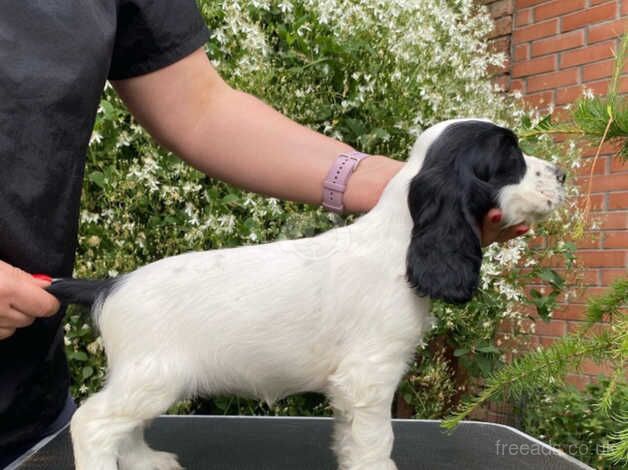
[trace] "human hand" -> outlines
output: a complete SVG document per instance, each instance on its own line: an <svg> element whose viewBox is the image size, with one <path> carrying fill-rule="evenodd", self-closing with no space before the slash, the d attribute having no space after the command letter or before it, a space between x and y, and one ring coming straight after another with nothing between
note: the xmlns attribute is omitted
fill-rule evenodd
<svg viewBox="0 0 628 470"><path fill-rule="evenodd" d="M481 227L481 237L482 245L485 246L489 245L494 242L503 242L524 234L530 229L527 225L521 224L513 226L503 229L501 225L502 214L501 209L491 208L485 217Z"/></svg>
<svg viewBox="0 0 628 470"><path fill-rule="evenodd" d="M39 317L49 317L58 311L60 305L57 299L43 289L51 282L32 277L31 275L15 267L0 261L0 340L6 339L15 333L16 329L31 325Z"/></svg>

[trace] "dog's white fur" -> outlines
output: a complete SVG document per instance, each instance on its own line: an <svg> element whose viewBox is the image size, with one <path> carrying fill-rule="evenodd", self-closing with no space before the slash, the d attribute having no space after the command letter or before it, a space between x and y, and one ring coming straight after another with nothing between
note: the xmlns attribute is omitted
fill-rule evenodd
<svg viewBox="0 0 628 470"><path fill-rule="evenodd" d="M105 388L88 399L73 417L71 428L76 466L80 470L108 470L121 469L170 470L180 468L174 455L151 450L143 441L143 427L177 400L197 395L234 394L260 398L270 403L282 397L307 390L326 393L336 414L334 447L341 470L391 470L397 468L390 457L393 443L390 410L395 389L426 329L430 327L430 300L416 295L406 282L405 261L412 224L406 201L409 182L418 173L429 144L453 121L448 121L429 128L419 138L406 165L389 183L376 207L352 224L311 238L181 255L156 262L127 275L95 310L108 358L109 376ZM529 168L521 184L504 188L500 206L510 224L521 222L548 210L547 198L557 203L560 196L547 164L526 156L528 166L548 169L543 183ZM323 256L310 256L312 243L322 248ZM536 185L543 185L556 194L542 194Z"/></svg>

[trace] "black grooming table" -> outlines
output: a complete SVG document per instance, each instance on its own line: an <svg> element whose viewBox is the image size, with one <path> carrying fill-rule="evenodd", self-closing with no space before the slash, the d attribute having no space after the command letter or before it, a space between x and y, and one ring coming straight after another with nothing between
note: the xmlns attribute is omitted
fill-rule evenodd
<svg viewBox="0 0 628 470"><path fill-rule="evenodd" d="M335 460L330 448L332 420L323 418L243 417L204 416L164 416L157 419L147 431L147 439L153 448L177 453L182 465L188 470L332 470L336 468ZM591 468L533 438L507 426L488 423L464 422L450 436L442 431L438 421L414 420L394 420L395 444L393 456L400 470L433 469L491 470L589 469ZM69 432L67 428L15 468L22 470L73 470Z"/></svg>

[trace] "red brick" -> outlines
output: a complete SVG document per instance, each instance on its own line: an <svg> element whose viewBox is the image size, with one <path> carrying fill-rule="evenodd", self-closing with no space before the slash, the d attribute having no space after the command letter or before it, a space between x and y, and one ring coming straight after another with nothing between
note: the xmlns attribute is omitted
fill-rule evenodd
<svg viewBox="0 0 628 470"><path fill-rule="evenodd" d="M489 47L492 52L496 53L501 52L509 56L510 50L510 37L503 37L491 41Z"/></svg>
<svg viewBox="0 0 628 470"><path fill-rule="evenodd" d="M494 21L494 27L488 37L490 38L494 38L502 36L510 35L513 31L512 22L512 16L505 16Z"/></svg>
<svg viewBox="0 0 628 470"><path fill-rule="evenodd" d="M616 279L622 278L626 277L626 269L604 269L600 271L601 275L601 281L602 285L607 286L611 285Z"/></svg>
<svg viewBox="0 0 628 470"><path fill-rule="evenodd" d="M604 175L606 168L606 157L603 156L598 158L596 162L594 167L592 168L594 158L583 158L581 162L581 166L574 172L578 176L590 176L593 168L593 175Z"/></svg>
<svg viewBox="0 0 628 470"><path fill-rule="evenodd" d="M600 41L613 38L618 38L622 36L626 28L626 19L622 19L616 21L593 25L589 26L588 40L589 44Z"/></svg>
<svg viewBox="0 0 628 470"><path fill-rule="evenodd" d="M608 323L597 323L590 327L587 331L585 337L593 335L598 335L608 330L609 328ZM581 332L586 323L579 321L568 321L567 328L569 333Z"/></svg>
<svg viewBox="0 0 628 470"><path fill-rule="evenodd" d="M590 64L585 65L582 70L582 78L584 82L586 82L603 78L608 78L612 75L614 60L608 60L606 61L598 62Z"/></svg>
<svg viewBox="0 0 628 470"><path fill-rule="evenodd" d="M588 8L583 11L562 17L562 32L568 31L592 24L598 23L607 20L615 19L617 12L617 2L614 0L609 2L592 8Z"/></svg>
<svg viewBox="0 0 628 470"><path fill-rule="evenodd" d="M520 91L523 93L525 90L526 85L524 81L522 80L517 79L513 79L511 82L511 89L514 91Z"/></svg>
<svg viewBox="0 0 628 470"><path fill-rule="evenodd" d="M626 267L626 252L622 250L582 250L575 255L581 264L588 267L612 267L621 268Z"/></svg>
<svg viewBox="0 0 628 470"><path fill-rule="evenodd" d="M532 77L528 78L527 89L528 92L532 92L576 84L578 81L578 71L575 67L571 69L565 70Z"/></svg>
<svg viewBox="0 0 628 470"><path fill-rule="evenodd" d="M604 175L594 175L591 186L592 192L603 192L607 191L624 190L628 187L628 174L624 173L614 173L616 174ZM584 177L579 180L579 182L582 188L587 189L589 188L589 177Z"/></svg>
<svg viewBox="0 0 628 470"><path fill-rule="evenodd" d="M560 108L556 108L553 114L553 119L554 117L555 122L561 122L570 121L571 119L571 111L568 109L562 108L558 107Z"/></svg>
<svg viewBox="0 0 628 470"><path fill-rule="evenodd" d="M541 73L553 71L556 69L556 56L547 56L539 58L515 63L512 68L512 77L520 77L532 75L536 75Z"/></svg>
<svg viewBox="0 0 628 470"><path fill-rule="evenodd" d="M615 155L619 150L621 148L619 144L615 142L606 142L602 147L601 152L600 150L600 155ZM583 147L582 152L582 157L591 157L595 155L597 151L597 145L588 144Z"/></svg>
<svg viewBox="0 0 628 470"><path fill-rule="evenodd" d="M508 15L512 15L513 11L513 4L511 0L499 0L489 5L489 10L492 18L496 19Z"/></svg>
<svg viewBox="0 0 628 470"><path fill-rule="evenodd" d="M494 77L493 82L503 91L509 91L510 89L510 77L508 76L503 76L495 78Z"/></svg>
<svg viewBox="0 0 628 470"><path fill-rule="evenodd" d="M566 334L567 328L567 323L563 320L556 320L552 319L547 323L541 320L536 321L535 326L535 331L537 335L544 336L549 336L560 337Z"/></svg>
<svg viewBox="0 0 628 470"><path fill-rule="evenodd" d="M601 228L605 230L610 230L615 229L624 230L628 228L628 211L623 212L612 212L605 214L601 221Z"/></svg>
<svg viewBox="0 0 628 470"><path fill-rule="evenodd" d="M606 249L628 249L628 230L625 231L607 232L604 233L603 246Z"/></svg>
<svg viewBox="0 0 628 470"><path fill-rule="evenodd" d="M628 171L628 160L624 161L623 161L618 157L616 157L611 159L611 172L624 172Z"/></svg>
<svg viewBox="0 0 628 470"><path fill-rule="evenodd" d="M529 107L534 108L538 108L542 109L547 107L554 102L554 91L544 91L542 92L529 94L524 97L524 101Z"/></svg>
<svg viewBox="0 0 628 470"><path fill-rule="evenodd" d="M576 101L583 93L584 87L581 85L575 85L577 86L566 87L562 87L557 90L556 105L564 105Z"/></svg>
<svg viewBox="0 0 628 470"><path fill-rule="evenodd" d="M601 295L607 293L607 288L603 287L588 286L588 287L579 290L575 297L569 299L570 303L575 304L586 304L589 298Z"/></svg>
<svg viewBox="0 0 628 470"><path fill-rule="evenodd" d="M612 374L613 370L608 363L601 363L599 364L590 359L585 359L582 364L582 372L588 375L595 375L593 376L602 375L609 376Z"/></svg>
<svg viewBox="0 0 628 470"><path fill-rule="evenodd" d="M577 389L581 390L585 389L590 382L590 378L585 375L567 374L565 378L566 382L576 387Z"/></svg>
<svg viewBox="0 0 628 470"><path fill-rule="evenodd" d="M553 318L557 320L577 320L581 321L586 319L586 306L581 304L576 305L572 304L567 304L559 307L554 310L553 314Z"/></svg>
<svg viewBox="0 0 628 470"><path fill-rule="evenodd" d="M538 40L533 42L532 45L531 53L533 57L537 56L574 48L584 45L584 31L579 30L553 37Z"/></svg>
<svg viewBox="0 0 628 470"><path fill-rule="evenodd" d="M621 13L622 17L624 15L628 15L628 2L627 2L624 0L622 0Z"/></svg>
<svg viewBox="0 0 628 470"><path fill-rule="evenodd" d="M506 73L510 68L510 62L508 58L507 58L501 66L493 65L489 65L487 69L487 73L492 77L500 76Z"/></svg>
<svg viewBox="0 0 628 470"><path fill-rule="evenodd" d="M602 248L601 245L601 236L598 234L593 235L589 233L581 239L575 241L577 249L598 249Z"/></svg>
<svg viewBox="0 0 628 470"><path fill-rule="evenodd" d="M560 67L565 68L577 65L594 62L613 57L613 52L616 42L614 41L608 41L597 45L562 53L560 61Z"/></svg>
<svg viewBox="0 0 628 470"><path fill-rule="evenodd" d="M538 21L553 17L560 16L566 13L570 13L574 11L582 9L585 5L585 0L571 0L567 1L563 0L555 0L538 6L534 10L535 21Z"/></svg>
<svg viewBox="0 0 628 470"><path fill-rule="evenodd" d="M599 278L599 269L586 269L579 273L578 274L578 280L583 283L584 286L588 286L592 287L600 285ZM568 279L570 273L560 273L563 277ZM599 239L599 235L591 238L595 239Z"/></svg>
<svg viewBox="0 0 628 470"><path fill-rule="evenodd" d="M515 29L529 24L533 21L532 9L522 10L516 11L515 18Z"/></svg>
<svg viewBox="0 0 628 470"><path fill-rule="evenodd" d="M582 86L593 94L597 96L606 95L608 91L609 84L609 80L606 79L602 81L588 82Z"/></svg>
<svg viewBox="0 0 628 470"><path fill-rule="evenodd" d="M619 210L624 209L622 210L628 209L628 191L621 191L619 192L615 192L609 193L608 198L608 210Z"/></svg>
<svg viewBox="0 0 628 470"><path fill-rule="evenodd" d="M541 337L539 338L541 346L544 347L548 347L552 345L558 338L552 337Z"/></svg>
<svg viewBox="0 0 628 470"><path fill-rule="evenodd" d="M516 9L524 8L536 5L544 2L548 0L516 0L516 4L515 2Z"/></svg>
<svg viewBox="0 0 628 470"><path fill-rule="evenodd" d="M592 194L590 197L590 203L592 211L597 211L604 210L605 206L605 194ZM584 203L586 202L586 195L581 198L582 207L584 207Z"/></svg>
<svg viewBox="0 0 628 470"><path fill-rule="evenodd" d="M528 246L533 249L537 248L542 249L540 248L544 248L547 246L546 239L543 237L536 236L528 242Z"/></svg>
<svg viewBox="0 0 628 470"><path fill-rule="evenodd" d="M527 44L521 44L523 45L518 45L515 47L514 54L514 60L518 62L519 61L523 61L528 59L529 57L529 45Z"/></svg>
<svg viewBox="0 0 628 470"><path fill-rule="evenodd" d="M535 23L529 26L524 27L520 29L516 29L513 33L513 42L518 43L525 42L553 35L558 33L558 19L554 19L540 23Z"/></svg>

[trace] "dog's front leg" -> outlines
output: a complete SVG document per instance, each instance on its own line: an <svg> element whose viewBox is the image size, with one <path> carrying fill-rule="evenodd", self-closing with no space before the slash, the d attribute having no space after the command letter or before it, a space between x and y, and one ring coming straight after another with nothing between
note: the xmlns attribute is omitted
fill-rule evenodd
<svg viewBox="0 0 628 470"><path fill-rule="evenodd" d="M394 438L392 429L390 412L397 379L392 379L387 385L360 382L353 382L353 386L337 383L329 393L335 412L335 423L333 448L336 454L340 470L396 470L396 465L390 457Z"/></svg>

